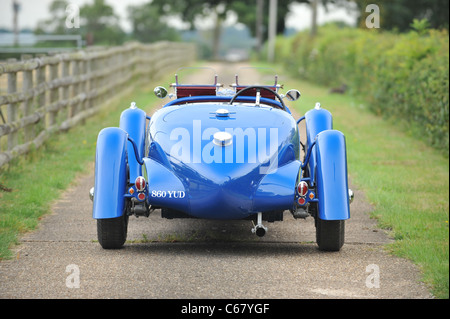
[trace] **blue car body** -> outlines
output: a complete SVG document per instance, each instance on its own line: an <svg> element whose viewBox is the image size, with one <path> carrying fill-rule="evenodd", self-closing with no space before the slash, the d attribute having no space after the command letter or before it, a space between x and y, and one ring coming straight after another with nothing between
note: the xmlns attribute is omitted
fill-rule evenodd
<svg viewBox="0 0 450 319"><path fill-rule="evenodd" d="M276 221L283 220L283 212L290 211L296 217L304 218L310 215L320 222L343 221L350 217L345 136L340 132L332 129L332 115L318 106L304 115L307 130L306 143L301 144L298 123L278 94L278 87L262 88L256 87L257 96L242 94L237 90L229 96L211 94L212 86L191 88L208 94L185 96L172 100L150 117L134 105L122 112L119 128L103 128L98 137L96 155L95 183L93 192L93 217L104 224L98 238L108 238L105 223L125 219L127 224L129 215L148 215L155 209L161 209L161 216L167 218L197 218L226 220L253 219L258 222L253 231L262 236L267 229L261 220ZM145 181L145 188L136 180L142 176ZM261 93L270 90L275 92L273 96ZM116 248L121 245L111 244L104 248ZM300 158L302 144L304 148L304 159ZM299 190L306 182L307 191ZM229 104L234 94L236 99Z"/></svg>

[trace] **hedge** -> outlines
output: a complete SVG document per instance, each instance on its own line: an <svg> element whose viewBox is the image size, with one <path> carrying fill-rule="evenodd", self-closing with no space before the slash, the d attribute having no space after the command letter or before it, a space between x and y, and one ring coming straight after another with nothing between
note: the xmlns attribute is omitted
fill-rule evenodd
<svg viewBox="0 0 450 319"><path fill-rule="evenodd" d="M433 146L448 153L449 149L449 36L447 31L430 30L424 33L412 32L399 34L371 29L359 29L330 25L319 29L318 35L313 38L306 32L301 32L290 38L278 37L276 45L276 57L279 62L283 61L294 75L326 86L335 87L345 84L351 92L363 96L372 111L385 117L403 120L410 124Z"/></svg>

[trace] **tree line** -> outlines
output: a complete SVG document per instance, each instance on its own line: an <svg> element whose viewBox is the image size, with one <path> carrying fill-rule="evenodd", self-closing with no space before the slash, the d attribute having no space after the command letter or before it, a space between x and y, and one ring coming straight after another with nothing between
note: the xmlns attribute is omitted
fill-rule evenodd
<svg viewBox="0 0 450 319"><path fill-rule="evenodd" d="M107 0L93 0L79 8L80 28L67 28L67 7L70 2L62 0L55 0L49 5L50 18L39 22L34 33L41 34L81 34L86 41L88 45L118 45L132 39L145 43L163 40L175 41L180 40L180 31L168 22L175 19L182 22L185 29L195 29L198 19L207 18L214 20L212 47L218 46L222 24L228 16L233 13L237 18L238 22L247 26L252 36L256 38L259 23L261 39L266 39L268 20L269 0L257 0L245 2L234 0L151 0L139 5L131 5L127 7L127 16L132 28L130 33L125 32L121 26L119 17ZM443 0L294 0L277 0L277 34L282 34L285 29L286 20L292 4L297 3L305 3L311 5L321 3L327 8L331 4L351 10L356 10L359 17L358 26L363 27L364 20L367 15L365 11L368 4L374 3L379 4L382 29L403 32L408 31L414 19L428 19L431 28L448 28L449 20L449 0ZM262 6L258 11L257 5Z"/></svg>

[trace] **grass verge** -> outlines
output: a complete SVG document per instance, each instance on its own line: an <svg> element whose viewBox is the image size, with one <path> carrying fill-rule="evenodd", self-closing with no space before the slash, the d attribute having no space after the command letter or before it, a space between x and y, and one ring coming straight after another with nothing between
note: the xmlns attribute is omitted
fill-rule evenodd
<svg viewBox="0 0 450 319"><path fill-rule="evenodd" d="M375 207L371 217L376 218L381 228L388 229L396 242L386 247L393 254L410 259L422 269L424 282L432 287L432 293L438 298L449 298L449 160L438 151L413 138L406 123L391 122L374 115L367 110L362 99L348 95L330 94L329 89L291 78L280 81L290 85L284 89L297 88L303 93L300 100L291 105L302 115L318 102L332 113L334 128L343 132L346 137L349 175L353 183L365 192L371 204Z"/></svg>
<svg viewBox="0 0 450 319"><path fill-rule="evenodd" d="M132 93L126 94L116 100L107 107L81 125L75 127L68 132L54 136L39 149L15 161L6 169L0 170L0 183L13 190L10 192L0 192L0 260L12 257L11 247L18 243L19 235L34 229L43 215L49 212L52 204L68 186L72 183L76 176L88 171L89 164L95 160L95 152L97 136L102 127L118 126L121 112L130 105L130 101L135 101L138 106L147 111L159 100L154 96L152 82L145 87L136 87ZM167 78L158 83L170 83L171 79Z"/></svg>

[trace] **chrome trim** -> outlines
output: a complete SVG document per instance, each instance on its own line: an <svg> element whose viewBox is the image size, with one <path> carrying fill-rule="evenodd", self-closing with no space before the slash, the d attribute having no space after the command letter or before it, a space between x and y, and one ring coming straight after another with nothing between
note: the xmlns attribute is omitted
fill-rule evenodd
<svg viewBox="0 0 450 319"><path fill-rule="evenodd" d="M92 202L94 198L94 187L92 187L89 192L89 197Z"/></svg>
<svg viewBox="0 0 450 319"><path fill-rule="evenodd" d="M228 117L230 113L227 109L222 108L217 110L216 111L215 113L216 117Z"/></svg>
<svg viewBox="0 0 450 319"><path fill-rule="evenodd" d="M222 146L227 146L232 144L232 142L233 138L231 134L227 132L216 132L213 136L213 142L215 145Z"/></svg>

